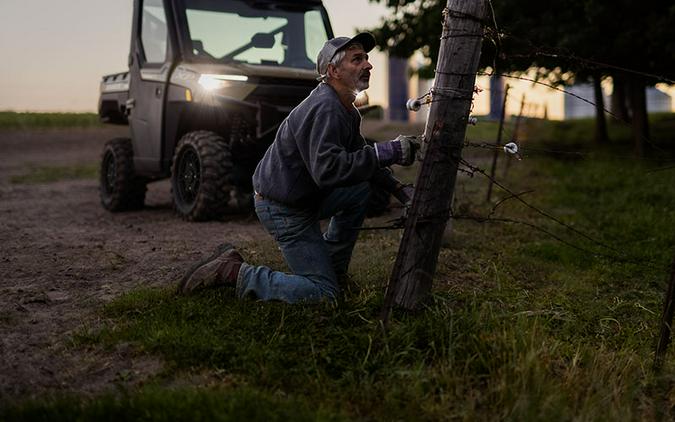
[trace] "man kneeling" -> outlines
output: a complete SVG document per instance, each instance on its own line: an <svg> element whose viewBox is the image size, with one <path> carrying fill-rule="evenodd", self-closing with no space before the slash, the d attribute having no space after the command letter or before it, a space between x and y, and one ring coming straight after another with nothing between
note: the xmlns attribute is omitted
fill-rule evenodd
<svg viewBox="0 0 675 422"><path fill-rule="evenodd" d="M321 82L301 104L297 106L281 124L274 141L259 163L253 176L255 209L261 223L277 242L292 273L288 274L265 267L247 264L231 245L221 245L211 257L193 267L183 278L179 290L186 294L203 287L218 285L235 286L236 295L241 298L251 295L262 300L279 300L291 303L303 302L336 301L340 291L338 280L347 272L360 226L364 220L372 183L390 192L405 204L410 198L413 189L397 181L387 167L393 164L412 165L417 146L411 138L400 136L395 140L368 146L360 133L361 116L353 104L357 94L369 86L371 65L367 54L376 44L370 33L361 33L352 38L340 37L327 41L318 55L317 66ZM321 233L320 220L330 218L326 233Z"/></svg>

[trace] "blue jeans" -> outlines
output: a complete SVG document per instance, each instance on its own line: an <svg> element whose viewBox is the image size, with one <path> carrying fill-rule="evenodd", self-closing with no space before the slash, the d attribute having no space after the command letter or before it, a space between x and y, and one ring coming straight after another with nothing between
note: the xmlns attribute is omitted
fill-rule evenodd
<svg viewBox="0 0 675 422"><path fill-rule="evenodd" d="M244 263L239 272L236 291L239 298L253 296L261 300L277 300L293 303L303 302L336 301L340 292L338 277L346 274L359 231L354 229L361 226L365 217L370 191L369 183L366 182L349 187L337 188L325 198L318 210L290 207L271 200L256 197L255 202L256 213L266 230L274 237L280 248L285 260L293 274L274 271L264 266L254 266ZM321 233L320 220L331 217L326 233Z"/></svg>

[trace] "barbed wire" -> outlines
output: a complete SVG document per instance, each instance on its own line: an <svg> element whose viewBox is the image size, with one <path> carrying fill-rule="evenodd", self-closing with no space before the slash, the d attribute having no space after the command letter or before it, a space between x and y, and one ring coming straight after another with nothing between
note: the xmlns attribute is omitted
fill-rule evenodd
<svg viewBox="0 0 675 422"><path fill-rule="evenodd" d="M582 237L596 245L616 253L620 253L617 249L602 242L579 230L564 222L547 212L525 201L522 197L525 193L518 194L514 192L493 177L489 175L482 169L470 163L461 157L457 163L458 170L460 165L467 167L462 171L469 171L472 175L476 173L480 174L504 191L510 195L506 200L514 199L521 203L528 208L534 211L540 215L552 221L577 235ZM402 215L402 220L396 220L390 225L386 226L361 228L361 230L397 229L402 227L406 217ZM431 216L423 216L415 218L417 223L427 221ZM441 215L447 215L452 210L448 209L441 212ZM495 212L496 208L491 211L490 215Z"/></svg>
<svg viewBox="0 0 675 422"><path fill-rule="evenodd" d="M529 190L517 193L512 190L477 166L470 163L461 157L457 163L457 171L465 173L472 177L477 173L485 177L508 195L494 204L487 215L465 214L456 213L450 208L426 215L419 215L415 218L414 225L445 221L450 218L460 220L472 220L479 223L489 223L487 222L518 224L538 231L567 246L595 257L607 259L615 262L631 264L651 269L660 268L660 264L650 259L643 257L633 257L627 256L617 249L564 222L550 213L526 201L522 197L535 191ZM505 217L494 217L497 210L507 202L513 200L517 201L546 219L551 221L577 236L586 240L608 252L589 249L566 239L540 225L526 221ZM411 204L399 206L405 210L400 217L387 221L387 225L361 227L357 230L397 230L404 229L408 218L407 211ZM469 142L470 146L486 147L491 149L498 148L496 144L491 144L487 142L477 144ZM558 153L569 153L566 151L554 151ZM666 170L675 166L663 168L658 170ZM575 154L582 154L579 152L569 152ZM500 149L505 147L500 145Z"/></svg>
<svg viewBox="0 0 675 422"><path fill-rule="evenodd" d="M593 256L610 260L610 261L635 265L651 269L660 268L659 264L639 258L631 258L622 256L614 255L588 249L562 238L551 231L544 228L536 224L525 221L508 218L499 217L468 215L452 215L451 218L457 220L469 220L481 223L487 223L491 222L516 224L525 226L540 232L567 246L579 251ZM645 261L649 264L648 266Z"/></svg>
<svg viewBox="0 0 675 422"><path fill-rule="evenodd" d="M489 40L495 47L495 52L493 62L493 69L497 68L496 63L496 59L501 56L505 59L509 57L516 58L528 58L537 56L571 60L572 61L593 65L595 69L603 68L616 70L646 77L671 84L675 84L675 79L670 78L663 75L642 71L597 60L583 57L573 53L561 53L562 49L548 46L535 45L529 38L522 37L500 29L497 23L495 10L491 0L487 0L490 10L490 15L492 26L487 25L488 19L483 19L462 12L449 10L447 7L442 10L443 17L450 16L462 19L469 19L481 23L483 26L484 33L483 37ZM523 42L536 51L528 54L504 54L501 40L506 37ZM467 32L463 34L442 36L441 39L465 36L474 36L473 33ZM554 54L549 51L556 51ZM453 28L447 28L449 31Z"/></svg>
<svg viewBox="0 0 675 422"><path fill-rule="evenodd" d="M488 29L485 34L488 38L493 44L495 48L495 54L493 58L493 69L497 70L497 58L502 50L501 41L501 37L499 37L499 28L497 24L495 11L491 0L487 0L490 7L492 20L494 25L494 33L497 36L488 36L492 34L488 27Z"/></svg>
<svg viewBox="0 0 675 422"><path fill-rule="evenodd" d="M448 16L455 18L471 20L479 23L484 26L485 20L477 16L469 14L464 12L451 9L445 7L442 11L443 21L444 23Z"/></svg>
<svg viewBox="0 0 675 422"><path fill-rule="evenodd" d="M497 64L496 60L497 56L510 57L517 57L517 55L504 55L502 49L501 40L505 35L514 39L523 41L536 50L540 50L542 47L537 46L529 40L500 30L497 21L492 1L488 0L492 18L493 28L486 26L484 20L459 12L450 10L447 8L443 9L443 29L451 32L452 28L447 28L445 18L449 15L459 18L476 20L484 26L484 37L491 41L495 46L495 55L492 72L476 72L486 76L499 76L527 81L544 86L571 96L594 107L598 107L596 103L581 96L559 87L536 79L502 73L497 71ZM564 58L588 64L610 68L653 78L675 84L675 80L659 75L601 62L596 60L584 58L574 54L551 53L540 51L536 51L535 55L545 56L555 58ZM634 132L637 137L659 152L666 152L655 144L646 136L638 132ZM630 125L631 123L621 118L606 108L602 107L605 113L617 121ZM472 76L450 72L445 72L437 67L435 73L450 75L467 76ZM466 32L458 35L468 36L472 33ZM431 100L425 103L426 104L442 100Z"/></svg>
<svg viewBox="0 0 675 422"><path fill-rule="evenodd" d="M502 125L502 135L510 139L512 143L516 144L519 159L526 154L535 153L558 155L566 155L575 156L581 159L585 159L592 156L593 160L597 160L601 157L609 159L623 159L633 161L639 161L661 163L672 161L674 159L661 157L637 157L632 154L620 154L603 152L599 156L597 152L581 151L573 151L545 148L527 147L523 147L514 128L510 128L506 125ZM503 150L505 145L497 144L491 141L479 141L471 140L467 138L462 146L492 150ZM431 96L432 90L431 90L421 96L416 98L417 101L427 99L419 104L429 104L438 101L444 101L444 99L438 99L434 101ZM460 92L465 93L469 90L460 90L446 89L445 92ZM662 169L655 169L646 173L669 169L672 167L666 167ZM476 87L473 92L485 90ZM423 133L417 136L423 139ZM460 169L459 171L470 173ZM534 141L532 138L528 141Z"/></svg>
<svg viewBox="0 0 675 422"><path fill-rule="evenodd" d="M596 103L581 96L559 87L552 84L535 79L522 76L491 72L484 72L480 71L475 74L492 77L493 76L498 76L526 81L541 85L573 97L578 99L594 107L598 107ZM607 108L602 107L603 111L615 120L631 128L631 123L621 118ZM665 153L667 152L655 144L647 137L637 132L637 136L643 141L659 152ZM453 72L447 72L436 69L435 72L437 73L456 76L472 76L472 74ZM449 98L445 100L453 100Z"/></svg>
<svg viewBox="0 0 675 422"><path fill-rule="evenodd" d="M541 50L548 50L550 51L561 50L553 47L535 45L531 40L508 33L504 32L497 32L500 39L505 35L516 40L526 42L535 52L527 54L511 54L503 57L522 58L529 58L538 56L545 57L563 59L593 65L594 69L608 68L646 77L671 84L675 84L675 80L662 75L642 71L587 58L581 57L573 53L560 53L562 52L551 53Z"/></svg>
<svg viewBox="0 0 675 422"><path fill-rule="evenodd" d="M524 200L523 196L533 191L516 193L478 167L461 158L457 165L457 170L472 177L477 172L508 194L494 205L487 216L465 215L453 213L451 209L439 211L432 215L416 215L413 223L418 224L449 218L460 219L469 219L479 222L491 222L519 224L535 229L568 246L585 253L615 261L642 265L646 262L655 265L652 261L643 258L635 259L625 256L617 249L564 222L550 213ZM517 201L539 215L607 252L591 250L569 241L554 233L536 224L504 217L495 217L496 210L507 202L512 200ZM467 94L476 92L473 90L435 87L415 100L423 104L428 104L439 101L461 100L469 99ZM526 81L544 86L573 97L594 107L599 107L594 102L558 86L525 76L505 74L497 71L495 65L492 72L477 72L477 74L493 77L498 76ZM578 61L657 78L675 83L669 79L656 75L611 65L569 54L568 59L574 59ZM494 31L486 30L485 34L495 45L497 52L496 57L502 54L500 38L504 35L499 30L491 0L488 0L492 13ZM572 155L584 158L588 153L577 151L568 151L528 147L520 150L524 153L537 152L560 155ZM407 216L403 215L397 219L389 220L390 225L360 228L364 230L401 229L405 226ZM486 142L477 143L466 140L464 146L494 149L502 148L504 146ZM450 29L442 35L442 39L458 37L472 37L476 35L469 32L454 32ZM447 72L437 67L435 73L454 76L476 76L471 74L452 72ZM628 123L612 112L602 107L607 114L619 122ZM663 151L646 137L638 134L640 138L657 150ZM560 58L563 56L539 52L537 54ZM476 17L464 15L455 17L471 19ZM444 8L444 16L453 12ZM500 136L508 130L504 124ZM657 171L666 170L672 167L666 167ZM514 131L511 137L516 138Z"/></svg>
<svg viewBox="0 0 675 422"><path fill-rule="evenodd" d="M484 38L488 39L495 47L495 52L493 62L493 69L497 69L496 60L500 55L502 59L513 58L529 58L538 56L570 60L588 65L592 65L594 69L611 69L642 76L671 84L675 84L675 80L663 75L632 69L627 67L588 58L582 57L574 53L562 52L562 49L548 46L535 45L529 38L522 37L500 29L497 23L495 11L491 0L488 1L491 13L493 27L484 26ZM536 51L528 54L504 54L503 51L501 40L506 37L523 42ZM556 51L552 54L550 51Z"/></svg>
<svg viewBox="0 0 675 422"><path fill-rule="evenodd" d="M573 53L551 53L543 50L561 50L556 48L535 45L530 39L518 36L500 29L497 23L496 16L492 0L488 0L493 27L486 25L486 20L465 13L444 8L442 13L444 18L443 27L449 31L454 29L445 27L445 17L450 16L462 19L468 19L476 21L483 25L484 33L482 37L487 39L495 45L495 60L493 64L493 73L477 72L487 76L500 76L524 80L543 85L572 96L595 107L595 103L585 98L550 84L534 79L505 74L497 72L496 58L501 56L505 59L509 57L518 58L524 58L536 56L565 59L592 65L598 68L608 68L651 78L671 84L675 84L675 80L662 75L641 71L596 60L582 57ZM524 42L536 52L528 54L504 54L501 42L503 37L507 37ZM460 37L472 37L477 35L472 32L459 32L461 33L443 35L441 39ZM442 71L437 68L434 72L448 75L471 76ZM607 109L603 110L618 121L624 121ZM653 147L658 148L645 138Z"/></svg>
<svg viewBox="0 0 675 422"><path fill-rule="evenodd" d="M631 73L663 80L675 85L675 80L669 79L662 76L648 73L600 62L595 60L587 59L574 55L570 55L543 53L538 52L535 54L551 57L564 58L616 69ZM500 73L494 72L477 72L477 74L481 74L492 77L496 75L504 77L532 82L566 94L597 108L597 103L594 102L558 86L535 79L514 75ZM615 120L630 126L631 123L617 115L603 106L602 110ZM637 132L638 137L660 152L666 152L656 145L647 137ZM520 37L521 40L527 41L530 45L534 46L530 41ZM516 55L508 55L511 57L516 57Z"/></svg>
<svg viewBox="0 0 675 422"><path fill-rule="evenodd" d="M475 33L473 32L458 32L460 33L450 34L444 35L440 37L440 41L441 40L456 38L483 38L484 36L485 35Z"/></svg>
<svg viewBox="0 0 675 422"><path fill-rule="evenodd" d="M535 190L530 190L515 194L511 194L505 197L495 203L495 204L490 211L487 217L491 217L496 212L499 207L508 201L515 198L516 197L521 197L524 195L535 192L533 191Z"/></svg>
<svg viewBox="0 0 675 422"><path fill-rule="evenodd" d="M432 216L427 216L416 219L418 224L433 222L440 219L467 220L473 221L479 223L506 223L522 225L540 232L561 243L578 251L583 252L592 256L609 260L615 262L631 264L641 267L653 269L660 269L660 264L644 258L635 258L610 254L586 248L563 238L551 231L537 224L522 220L504 217L494 217L493 214L497 206L509 200L534 191L528 191L518 194L513 194L503 199L496 204L487 216L475 214L466 214L456 213L451 209L445 212L440 212ZM405 228L406 216L402 216L387 221L388 225L378 226L368 226L357 228L358 231L400 230Z"/></svg>
<svg viewBox="0 0 675 422"><path fill-rule="evenodd" d="M553 216L549 213L535 206L530 204L493 177L489 175L482 169L471 164L462 158L460 161L463 165L475 172L479 173L490 180L494 184L512 196L528 208L569 230L578 235L588 240L597 245L612 251L618 252L616 249L608 245L593 238L587 234L582 232L568 224Z"/></svg>
<svg viewBox="0 0 675 422"><path fill-rule="evenodd" d="M592 158L596 161L601 155L611 159L623 159L633 161L639 161L661 163L672 161L672 159L657 158L649 157L635 157L634 155L626 154L625 155L610 153L603 153L599 156L597 152L579 151L574 151L542 148L530 147L524 147L518 144L518 150L524 158L525 154L534 153L538 153L556 155L567 155L576 156L581 159ZM505 145L499 145L493 142L489 141L471 140L467 139L464 143L465 147L477 148L491 150L502 150ZM529 141L536 141L529 138ZM654 169L653 171L657 171L660 169ZM668 166L663 169L668 169Z"/></svg>
<svg viewBox="0 0 675 422"><path fill-rule="evenodd" d="M549 83L544 82L540 80L535 79L517 75L513 75L501 73L489 72L482 72L478 71L477 74L491 77L494 76L499 76L514 79L522 80L545 86L549 88L563 93L569 95L595 107L597 106L596 103L581 96ZM603 107L604 111L611 116L620 121L623 121L621 119L609 110L608 110Z"/></svg>
<svg viewBox="0 0 675 422"><path fill-rule="evenodd" d="M636 264L651 268L657 268L660 264L643 257L637 258L627 257L615 248L595 239L583 232L563 222L549 213L537 207L522 199L522 195L528 192L517 194L512 191L499 181L489 175L482 169L469 163L465 160L461 159L462 164L466 166L475 172L484 176L501 189L509 194L508 200L514 199L546 218L558 224L591 242L614 253L615 254L611 254L585 249L557 237L553 234L548 232L544 229L531 223L523 222L518 220L502 219L506 222L515 222L526 225L548 234L556 239L577 249L594 254L594 255L610 259L617 262ZM644 265L645 261L651 265Z"/></svg>
<svg viewBox="0 0 675 422"><path fill-rule="evenodd" d="M428 95L430 95L431 99L429 103L441 101L444 101L444 98L448 99L457 100L473 100L473 95L475 91L475 88L469 89L452 88L442 87L432 87L429 91ZM435 99L440 96L442 98Z"/></svg>

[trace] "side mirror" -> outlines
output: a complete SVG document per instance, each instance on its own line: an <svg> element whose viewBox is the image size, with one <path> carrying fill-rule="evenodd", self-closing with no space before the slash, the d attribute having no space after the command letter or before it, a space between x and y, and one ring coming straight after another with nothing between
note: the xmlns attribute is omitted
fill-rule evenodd
<svg viewBox="0 0 675 422"><path fill-rule="evenodd" d="M266 33L256 33L251 40L251 45L256 48L265 48L269 49L274 47L275 41L274 35Z"/></svg>
<svg viewBox="0 0 675 422"><path fill-rule="evenodd" d="M192 43L193 49L199 52L203 51L204 50L203 46L203 42L200 40L192 40Z"/></svg>

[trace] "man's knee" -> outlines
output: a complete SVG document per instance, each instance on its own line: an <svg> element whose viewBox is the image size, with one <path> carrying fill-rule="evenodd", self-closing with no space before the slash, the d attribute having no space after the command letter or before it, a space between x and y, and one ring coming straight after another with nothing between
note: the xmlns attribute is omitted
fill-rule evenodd
<svg viewBox="0 0 675 422"><path fill-rule="evenodd" d="M319 277L313 276L307 278L314 285L310 286L305 286L306 289L295 292L297 302L315 303L322 302L329 302L333 303L337 301L341 293L340 287L338 285L337 280L330 277Z"/></svg>

